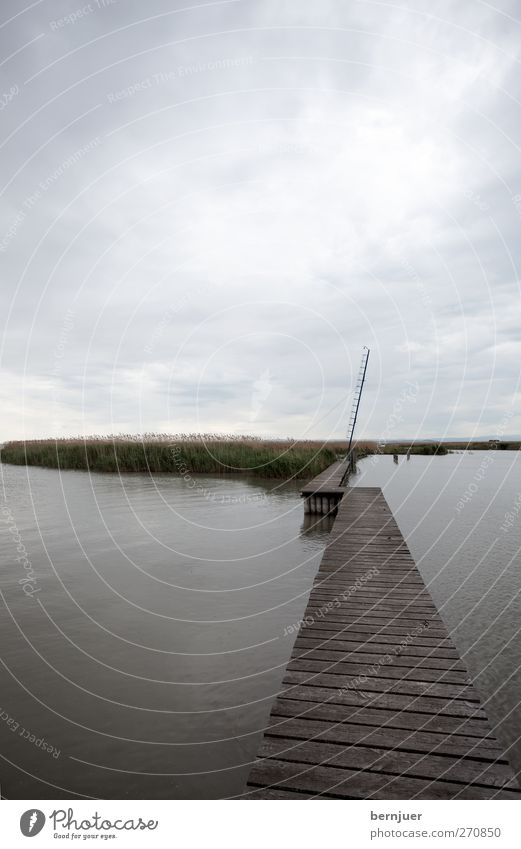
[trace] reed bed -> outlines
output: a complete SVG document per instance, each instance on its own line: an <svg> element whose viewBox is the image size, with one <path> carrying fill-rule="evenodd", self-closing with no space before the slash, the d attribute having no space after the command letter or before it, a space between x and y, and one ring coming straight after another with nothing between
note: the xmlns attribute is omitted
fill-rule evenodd
<svg viewBox="0 0 521 849"><path fill-rule="evenodd" d="M261 477L286 479L315 477L346 451L345 442L325 442L298 440L265 440L250 436L203 434L146 434L141 435L125 434L7 442L0 452L0 459L6 463L98 472L140 472L185 474L222 474L245 473Z"/></svg>

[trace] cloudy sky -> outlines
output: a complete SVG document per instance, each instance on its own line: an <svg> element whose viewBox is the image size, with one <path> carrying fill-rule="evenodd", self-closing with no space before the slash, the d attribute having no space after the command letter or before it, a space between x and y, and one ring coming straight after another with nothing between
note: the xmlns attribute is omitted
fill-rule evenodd
<svg viewBox="0 0 521 849"><path fill-rule="evenodd" d="M521 207L521 8L517 2L398 0L234 0L223 2L3 0L1 11L1 156L0 247L2 307L0 439L85 433L217 431L284 436L338 437L343 435L362 346L372 348L358 435L431 437L521 433L517 410L521 332L519 286Z"/></svg>

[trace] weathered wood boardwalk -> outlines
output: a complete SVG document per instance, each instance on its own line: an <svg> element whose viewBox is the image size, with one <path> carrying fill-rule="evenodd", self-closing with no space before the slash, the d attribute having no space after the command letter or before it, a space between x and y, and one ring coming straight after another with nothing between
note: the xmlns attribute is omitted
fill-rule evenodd
<svg viewBox="0 0 521 849"><path fill-rule="evenodd" d="M307 798L402 799L482 798L521 799L521 794L504 752L492 733L487 717L380 489L356 487L348 490L340 506L283 681L283 689L273 706L257 760L250 774L244 798L300 799Z"/></svg>
<svg viewBox="0 0 521 849"><path fill-rule="evenodd" d="M335 487L339 487L346 468L346 460L339 460L318 475L303 487L302 492L315 492L323 488Z"/></svg>
<svg viewBox="0 0 521 849"><path fill-rule="evenodd" d="M347 461L341 460L333 464L303 487L301 494L304 498L304 513L317 513L325 515L336 512L338 505L346 491L346 487L341 485L347 466Z"/></svg>

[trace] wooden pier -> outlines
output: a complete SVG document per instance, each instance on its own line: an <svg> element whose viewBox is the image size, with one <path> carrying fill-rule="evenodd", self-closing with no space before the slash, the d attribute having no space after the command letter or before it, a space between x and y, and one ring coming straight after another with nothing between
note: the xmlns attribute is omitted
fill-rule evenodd
<svg viewBox="0 0 521 849"><path fill-rule="evenodd" d="M349 488L340 504L283 681L282 690L274 702L257 759L251 771L244 798L265 799L341 798L350 799L521 799L521 794L506 756L491 729L477 693L414 562L380 488ZM337 478L338 466L330 468L330 483Z"/></svg>

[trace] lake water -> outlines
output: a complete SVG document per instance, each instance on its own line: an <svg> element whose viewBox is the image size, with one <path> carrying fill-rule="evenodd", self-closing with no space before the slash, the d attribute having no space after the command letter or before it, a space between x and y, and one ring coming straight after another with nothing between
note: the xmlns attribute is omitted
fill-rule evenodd
<svg viewBox="0 0 521 849"><path fill-rule="evenodd" d="M510 750L510 760L519 778L521 771L521 453L505 451L458 452L438 457L400 456L396 465L391 456L375 456L360 463L358 473L350 482L368 486L381 486L425 581L480 694L495 733Z"/></svg>
<svg viewBox="0 0 521 849"><path fill-rule="evenodd" d="M258 745L260 733L281 680L294 637L284 636L284 628L301 618L329 528L306 531L298 486L258 480L203 477L188 481L166 475L106 475L0 466L4 490L0 520L0 586L4 605L0 622L0 714L1 792L7 798L48 798L72 795L109 798L213 798L241 793ZM35 577L27 584L28 570L26 555Z"/></svg>
<svg viewBox="0 0 521 849"><path fill-rule="evenodd" d="M300 620L328 533L328 522L311 532L305 525L298 486L254 479L202 477L187 482L170 476L95 475L2 465L0 532L2 615L0 621L0 697L1 791L6 798L217 798L241 793L294 640L284 629ZM498 736L512 745L512 762L521 768L521 708L520 531L521 456L510 452L479 452L435 457L370 458L361 463L353 484L381 485L446 623L479 688ZM513 515L505 527L505 512Z"/></svg>

